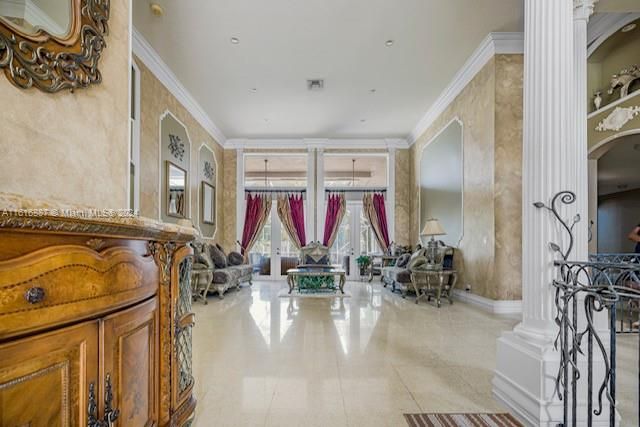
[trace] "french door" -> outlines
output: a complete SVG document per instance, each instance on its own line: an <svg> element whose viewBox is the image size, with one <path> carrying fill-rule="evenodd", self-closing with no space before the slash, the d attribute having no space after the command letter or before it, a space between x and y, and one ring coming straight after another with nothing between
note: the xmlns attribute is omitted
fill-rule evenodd
<svg viewBox="0 0 640 427"><path fill-rule="evenodd" d="M291 268L295 268L299 263L299 251L295 246L289 237L287 232L283 228L277 212L277 204L273 201L270 215L267 220L263 229L250 253L250 261L253 266L254 273L258 280L280 280L286 278L287 270Z"/></svg>
<svg viewBox="0 0 640 427"><path fill-rule="evenodd" d="M277 205L273 202L270 215L265 224L250 253L250 261L253 266L254 274L258 280L281 280L286 278L287 270L295 267L300 263L298 251L283 228L277 213ZM379 254L381 251L362 208L362 202L347 202L346 211L340 226L334 243L330 251L330 260L331 264L344 268L350 281L360 279L360 273L357 258L361 255Z"/></svg>
<svg viewBox="0 0 640 427"><path fill-rule="evenodd" d="M357 259L361 255L370 255L382 252L381 251L362 208L362 202L348 202L345 214L338 230L335 242L330 251L331 264L340 266L345 269L349 280L357 280L361 277Z"/></svg>

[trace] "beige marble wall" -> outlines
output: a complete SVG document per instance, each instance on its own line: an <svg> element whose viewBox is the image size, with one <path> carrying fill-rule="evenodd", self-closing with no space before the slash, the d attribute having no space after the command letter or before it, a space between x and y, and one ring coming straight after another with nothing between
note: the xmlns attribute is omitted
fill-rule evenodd
<svg viewBox="0 0 640 427"><path fill-rule="evenodd" d="M233 149L224 150L224 161L223 190L223 200L222 204L225 215L225 220L221 236L221 243L226 250L233 248L237 250L237 246L236 241L240 239L236 235L236 191L237 151Z"/></svg>
<svg viewBox="0 0 640 427"><path fill-rule="evenodd" d="M410 150L406 149L398 149L395 154L395 243L402 245L411 245L415 243L411 238L411 191L412 187L411 172L411 161Z"/></svg>
<svg viewBox="0 0 640 427"><path fill-rule="evenodd" d="M463 190L463 234L456 262L460 271L459 284L461 289L470 284L472 293L492 299L519 299L521 294L520 273L520 215L521 185L520 181L522 128L522 55L499 55L489 61L446 109L411 147L411 231L412 243L418 240L419 226L419 191L417 175L422 150L454 117L463 122L464 185Z"/></svg>
<svg viewBox="0 0 640 427"><path fill-rule="evenodd" d="M87 89L53 94L48 94L36 89L23 90L15 87L0 72L0 98L3 106L0 111L0 158L4 160L0 172L0 192L16 193L31 198L62 201L102 208L126 208L128 204L127 196L128 176L128 134L129 29L129 0L111 2L109 34L106 38L107 47L99 64L103 79L102 83Z"/></svg>
<svg viewBox="0 0 640 427"><path fill-rule="evenodd" d="M495 275L499 285L491 289L488 298L500 300L508 300L521 299L522 239L522 161L523 89L523 55L497 55L496 62L495 146L494 164L495 168L494 202L495 222Z"/></svg>
<svg viewBox="0 0 640 427"><path fill-rule="evenodd" d="M159 195L160 173L159 157L160 117L168 110L181 122L185 125L190 139L191 173L190 186L190 198L191 212L195 222L200 184L194 177L198 177L197 162L199 148L203 143L213 150L217 162L216 185L216 221L217 225L213 240L218 240L225 223L225 209L220 207L224 206L224 190L220 191L223 183L224 169L224 150L211 136L138 58L134 58L140 69L141 93L140 136L140 210L142 215L152 218L159 218Z"/></svg>

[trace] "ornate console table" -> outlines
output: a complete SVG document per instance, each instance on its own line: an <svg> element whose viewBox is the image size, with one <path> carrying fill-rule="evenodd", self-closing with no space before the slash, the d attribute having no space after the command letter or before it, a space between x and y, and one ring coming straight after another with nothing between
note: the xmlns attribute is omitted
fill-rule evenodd
<svg viewBox="0 0 640 427"><path fill-rule="evenodd" d="M139 218L116 218L84 219L46 215L49 211L19 211L20 206L8 206L5 211L0 204L0 425L65 426L105 426L110 424L132 426L190 426L196 403L192 393L194 381L191 368L191 331L194 321L191 305L190 273L192 262L192 251L188 243L193 237L192 229L166 225Z"/></svg>
<svg viewBox="0 0 640 427"><path fill-rule="evenodd" d="M335 276L339 276L339 289L342 294L344 294L344 287L346 280L346 272L342 269L330 267L302 267L298 268L287 270L287 280L289 288L289 293L290 295L296 286L301 290L300 285L301 280L309 279L318 282L314 285L308 286L307 290L314 291L335 291L335 288L332 287Z"/></svg>

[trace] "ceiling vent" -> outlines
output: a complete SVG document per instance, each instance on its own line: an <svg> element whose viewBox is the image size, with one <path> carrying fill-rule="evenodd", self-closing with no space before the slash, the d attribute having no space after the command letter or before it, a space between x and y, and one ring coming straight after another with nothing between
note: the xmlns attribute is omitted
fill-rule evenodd
<svg viewBox="0 0 640 427"><path fill-rule="evenodd" d="M322 79L308 79L307 82L307 86L308 90L313 91L319 91L323 90L324 86L324 80Z"/></svg>

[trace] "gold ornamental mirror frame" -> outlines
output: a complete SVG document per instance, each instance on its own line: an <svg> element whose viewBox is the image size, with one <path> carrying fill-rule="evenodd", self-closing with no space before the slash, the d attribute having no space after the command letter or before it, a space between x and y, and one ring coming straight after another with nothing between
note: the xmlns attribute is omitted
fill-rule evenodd
<svg viewBox="0 0 640 427"><path fill-rule="evenodd" d="M108 33L108 24L110 5L110 0L69 0L71 9L69 31L63 36L56 36L41 28L31 35L4 18L0 18L0 66L11 83L20 88L26 89L35 87L45 92L53 93L65 90L73 91L78 88L86 88L93 84L98 84L103 79L97 65L106 46L105 37Z"/></svg>

